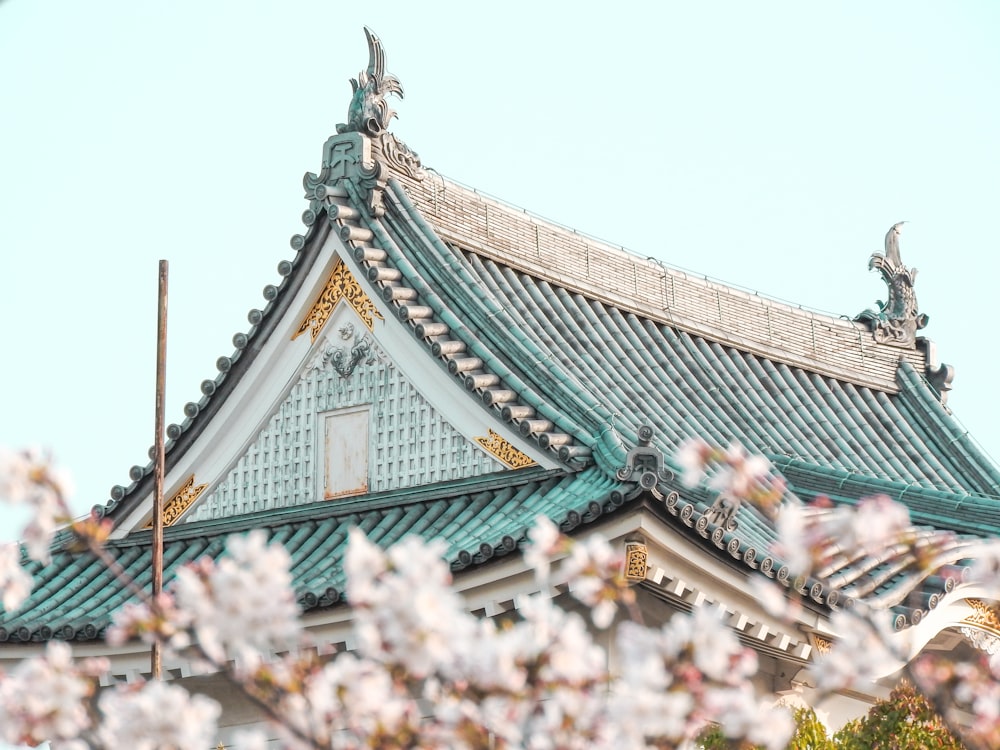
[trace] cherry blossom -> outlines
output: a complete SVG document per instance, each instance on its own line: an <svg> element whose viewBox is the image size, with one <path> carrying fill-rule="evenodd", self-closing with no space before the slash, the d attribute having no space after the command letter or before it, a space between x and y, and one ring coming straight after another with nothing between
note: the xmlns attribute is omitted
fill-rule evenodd
<svg viewBox="0 0 1000 750"><path fill-rule="evenodd" d="M680 477L683 484L688 487L695 487L707 478L709 488L721 495L727 495L737 501L748 500L770 516L786 494L784 478L773 473L770 461L761 455L749 455L741 445L733 443L726 449L711 446L699 437L685 442L674 456L675 460L681 470Z"/></svg>
<svg viewBox="0 0 1000 750"><path fill-rule="evenodd" d="M92 725L84 702L95 693L97 675L108 669L106 660L86 660L78 664L73 661L70 647L62 642L50 641L42 655L22 661L12 674L0 677L0 734L6 742L36 745L44 741L72 741Z"/></svg>
<svg viewBox="0 0 1000 750"><path fill-rule="evenodd" d="M243 536L231 535L226 542L227 555L217 562L207 557L178 570L173 589L178 609L190 618L197 642L210 658L218 664L232 657L248 665L256 664L261 654L293 645L300 636L298 609L291 586L290 557L280 544L267 545L266 534L258 528Z"/></svg>
<svg viewBox="0 0 1000 750"><path fill-rule="evenodd" d="M17 610L30 593L32 586L33 580L21 565L21 558L20 547L15 543L0 545L0 592L2 592L1 602L5 611L10 612Z"/></svg>
<svg viewBox="0 0 1000 750"><path fill-rule="evenodd" d="M564 538L555 523L544 516L538 516L528 534L529 543L524 550L524 561L535 571L536 579L540 584L548 583L551 561L560 550Z"/></svg>
<svg viewBox="0 0 1000 750"><path fill-rule="evenodd" d="M168 592L161 592L156 598L138 602L129 602L113 615L111 627L107 630L105 638L109 645L120 646L130 638L137 637L149 644L157 642L165 645L170 652L175 654L191 646L191 639L188 630L192 622L192 617L185 611L178 609L174 596Z"/></svg>
<svg viewBox="0 0 1000 750"><path fill-rule="evenodd" d="M623 581L621 573L624 562L623 554L615 551L602 537L592 536L585 543L571 543L569 556L562 572L571 583L571 592L574 597L591 607L591 620L597 628L604 629L610 626L617 610L617 603L623 593Z"/></svg>
<svg viewBox="0 0 1000 750"><path fill-rule="evenodd" d="M896 671L906 662L904 656L907 652L907 632L894 633L888 612L884 610L871 610L857 603L852 609L835 611L830 618L830 627L836 637L828 654L821 655L807 668L819 691L828 691L868 687L878 678Z"/></svg>
<svg viewBox="0 0 1000 750"><path fill-rule="evenodd" d="M174 750L182 748L209 748L213 746L216 734L216 723L221 711L219 704L205 696L189 694L179 686L160 681L154 681L144 684L116 687L102 693L98 702L103 719L96 735L107 748L129 748L133 750Z"/></svg>
<svg viewBox="0 0 1000 750"><path fill-rule="evenodd" d="M206 558L180 568L171 587L155 599L141 596L117 612L107 642L119 646L132 637L162 644L174 658L194 659L220 673L264 709L272 728L237 733L238 746L259 750L276 738L284 748L435 747L490 748L634 748L681 745L713 721L728 739L782 749L793 728L789 712L753 689L758 658L711 607L676 613L657 629L639 623L634 587L623 576L622 554L596 534L571 540L544 516L528 531L525 558L543 591L516 598L514 611L497 619L476 618L453 587L444 543L410 537L384 551L352 529L344 562L348 603L352 608L352 651L334 655L321 644L307 647L298 618L287 552L259 530L230 537L221 560ZM168 682L114 686L98 693L97 678L109 668L103 659L74 663L68 645L51 641L41 656L23 661L10 675L0 675L0 738L13 743L52 741L53 750L83 750L95 746L150 750L214 746L220 706ZM823 498L808 504L784 496L784 485L766 460L732 446L724 450L693 440L676 457L686 482L707 480L711 489L757 505L775 524L777 541L773 551L797 576L817 575L836 549L872 554L890 544L908 544L925 570L932 566L935 552L921 547L904 506L882 495L837 508ZM809 678L821 693L860 688L908 661L907 632L893 632L887 613L858 604L829 616L832 652L808 665ZM972 717L972 731L984 748L1000 741L1000 660L958 663L925 654L909 666L918 684L941 705ZM0 452L0 492L37 512L28 532L28 555L45 560L52 531L63 520L65 483L38 452ZM30 584L17 545L0 547L0 589L8 612L22 602ZM748 586L768 612L790 621L802 613L801 602L774 583L753 575ZM69 525L84 550L98 554L109 525L97 517ZM972 575L995 578L1000 567L1000 547L984 544ZM594 636L620 613L612 660Z"/></svg>
<svg viewBox="0 0 1000 750"><path fill-rule="evenodd" d="M451 587L451 573L443 560L444 546L440 543L426 543L417 537L408 537L384 553L355 530L350 536L345 562L348 600L355 609L355 629L359 652L373 659L400 664L416 677L428 675L453 662L456 649L471 647L470 639L476 631L475 621L465 610L461 600Z"/></svg>
<svg viewBox="0 0 1000 750"><path fill-rule="evenodd" d="M0 499L6 502L17 504L28 502L37 490L38 467L43 464L43 460L38 450L33 448L22 451L15 451L0 444Z"/></svg>
<svg viewBox="0 0 1000 750"><path fill-rule="evenodd" d="M932 702L944 717L955 724L968 726L964 740L977 743L979 747L994 748L1000 746L1000 665L995 655L988 660L983 654L977 659L955 661L941 654L925 653L912 664L909 672L916 684Z"/></svg>
<svg viewBox="0 0 1000 750"><path fill-rule="evenodd" d="M33 559L46 564L51 560L49 550L54 532L60 525L70 521L67 500L72 494L72 482L68 473L52 464L48 457L36 448L17 452L0 445L0 501L31 505L33 512L32 519L21 535L29 555Z"/></svg>

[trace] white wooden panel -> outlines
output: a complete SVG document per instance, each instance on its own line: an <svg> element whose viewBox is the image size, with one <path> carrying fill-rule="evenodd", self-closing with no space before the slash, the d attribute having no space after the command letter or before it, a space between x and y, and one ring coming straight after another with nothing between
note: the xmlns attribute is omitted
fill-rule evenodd
<svg viewBox="0 0 1000 750"><path fill-rule="evenodd" d="M324 413L320 415L323 425L325 462L324 481L324 498L329 499L363 493L368 490L369 432L369 407Z"/></svg>

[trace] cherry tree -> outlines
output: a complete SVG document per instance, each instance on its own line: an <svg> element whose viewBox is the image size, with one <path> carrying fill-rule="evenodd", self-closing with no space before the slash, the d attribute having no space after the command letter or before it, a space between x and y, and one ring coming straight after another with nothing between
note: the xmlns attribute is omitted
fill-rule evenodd
<svg viewBox="0 0 1000 750"><path fill-rule="evenodd" d="M472 616L455 590L441 544L411 537L384 551L353 530L344 561L355 648L334 656L303 627L292 590L289 554L259 531L230 537L220 560L205 557L182 568L165 591L155 599L126 579L136 599L117 613L106 637L112 646L133 638L156 644L198 672L222 674L259 708L273 730L245 732L235 740L239 748L265 748L275 736L284 748L677 748L712 726L725 741L781 750L795 729L790 712L752 687L758 659L710 609L698 607L654 628L643 623L619 553L597 536L580 542L563 535L551 521L541 516L529 532L524 557L535 573L540 593L520 597L516 618L499 621ZM73 660L69 645L53 640L42 653L0 676L0 738L13 743L50 742L53 749L211 747L216 736L220 705L171 682L99 685L110 667L104 659ZM905 542L910 519L904 506L882 497L817 514L790 497L768 463L735 447L721 449L693 440L676 456L688 484L703 482L755 505L772 518L779 533L778 552L803 576L819 565L831 541L867 550ZM68 479L41 453L0 450L0 498L31 506L36 514L25 533L25 550L32 559L47 562L53 531L65 524L79 548L124 575L103 545L111 528L97 516L73 521L66 505ZM831 655L812 664L813 679L823 692L858 686L896 658L883 615L860 606L834 613L831 624L837 635ZM966 737L972 747L989 747L1000 726L996 663L968 665L917 660L908 670L937 708L971 711L975 721ZM14 611L31 590L16 546L0 547L0 590L5 610ZM552 563L556 560L585 616L560 606L553 584ZM795 601L761 581L754 584L776 615L794 617ZM595 634L609 627L616 618L614 672Z"/></svg>

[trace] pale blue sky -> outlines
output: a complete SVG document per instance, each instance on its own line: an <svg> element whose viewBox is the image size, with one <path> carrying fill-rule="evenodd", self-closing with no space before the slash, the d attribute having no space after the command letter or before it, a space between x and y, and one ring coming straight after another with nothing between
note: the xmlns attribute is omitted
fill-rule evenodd
<svg viewBox="0 0 1000 750"><path fill-rule="evenodd" d="M232 353L231 335L247 329L246 311L263 305L261 288L278 280L277 263L293 255L287 239L302 229L302 173L319 167L323 141L345 117L352 77L368 63L362 25L374 27L406 92L394 130L436 171L639 253L799 304L851 317L885 295L885 286L866 266L890 225L905 218L902 260L920 269L916 290L942 359L958 368L950 405L990 453L1000 457L995 391L998 249L994 226L1000 166L1000 4L992 2L690 3L544 3L136 2L132 0L4 0L0 2L0 229L2 400L0 443L47 445L77 476L76 509L106 501L111 484L128 484L128 467L145 462L152 435L157 260L171 261L167 421L181 421L184 402L198 399L201 379L214 377L217 356ZM0 539L18 533L9 515L0 515Z"/></svg>

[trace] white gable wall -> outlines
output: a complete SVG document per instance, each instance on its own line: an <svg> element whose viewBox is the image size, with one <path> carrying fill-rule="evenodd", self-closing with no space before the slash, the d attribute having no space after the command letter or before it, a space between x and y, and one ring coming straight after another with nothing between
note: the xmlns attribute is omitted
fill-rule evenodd
<svg viewBox="0 0 1000 750"><path fill-rule="evenodd" d="M202 520L372 492L405 488L503 470L505 466L458 432L382 349L359 316L342 300L316 343L314 356L264 429L224 479L184 520ZM350 359L352 349L367 352L348 374L343 364Z"/></svg>
<svg viewBox="0 0 1000 750"><path fill-rule="evenodd" d="M183 512L179 522L323 500L327 455L321 455L319 414L371 404L371 419L368 436L368 492L409 487L441 480L472 476L507 468L476 441L493 433L547 469L559 464L475 401L404 324L395 319L397 311L374 290L335 231L330 233L285 315L264 344L247 373L165 477L164 494L168 500L190 480L206 487L193 506ZM340 301L315 342L299 327L316 303L341 258L378 313L371 331L347 301ZM148 493L118 526L115 537L146 526L152 518L152 494ZM353 349L367 335L371 348L350 368Z"/></svg>

